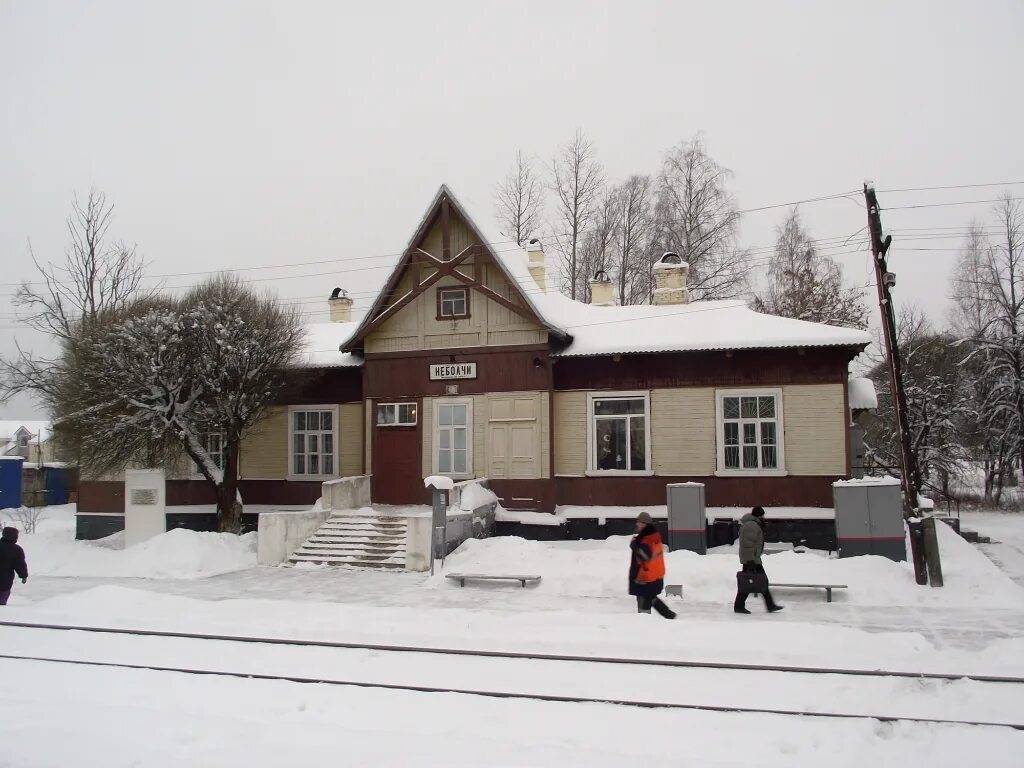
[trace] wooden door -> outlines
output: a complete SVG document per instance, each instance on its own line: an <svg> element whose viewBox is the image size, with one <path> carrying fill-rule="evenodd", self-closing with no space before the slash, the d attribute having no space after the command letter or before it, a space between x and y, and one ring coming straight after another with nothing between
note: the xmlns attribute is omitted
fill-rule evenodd
<svg viewBox="0 0 1024 768"><path fill-rule="evenodd" d="M371 405L373 409L372 480L373 501L385 504L428 504L428 495L424 488L421 473L422 468L421 401L407 399L399 401L373 401ZM381 413L380 405L415 405L416 425L397 425L386 422L393 421Z"/></svg>
<svg viewBox="0 0 1024 768"><path fill-rule="evenodd" d="M538 423L539 398L535 394L517 397L490 398L490 417L488 423L488 446L489 452L488 477L494 479L530 479L539 477L541 456Z"/></svg>

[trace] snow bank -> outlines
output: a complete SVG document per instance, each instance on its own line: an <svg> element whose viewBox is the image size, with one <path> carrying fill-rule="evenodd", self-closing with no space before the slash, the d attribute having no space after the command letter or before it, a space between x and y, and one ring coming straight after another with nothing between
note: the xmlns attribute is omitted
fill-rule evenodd
<svg viewBox="0 0 1024 768"><path fill-rule="evenodd" d="M835 593L835 601L877 606L958 605L976 607L1024 607L1024 589L1014 583L982 553L954 533L947 525L937 526L946 585L943 589L922 588L915 583L911 565L873 556L840 559L824 557L822 553L786 551L764 557L764 564L772 582L848 584L848 590ZM538 574L544 578L536 589L544 593L580 597L617 597L625 593L629 560L628 537L622 536L600 541L537 542L515 537L502 537L467 541L446 559L444 572ZM670 552L666 558L666 584L683 584L685 599L702 602L729 602L735 594L735 574L739 567L735 553L700 555L687 551ZM819 595L779 590L781 602L798 594L810 599L824 599ZM442 575L431 580L438 588L445 583Z"/></svg>
<svg viewBox="0 0 1024 768"><path fill-rule="evenodd" d="M23 534L22 539L32 575L68 577L124 577L166 579L196 579L256 567L257 533L241 536L176 529L157 536L141 544L125 549L123 532L95 542L74 540L73 505L69 505L71 514L64 508L57 508L39 523L36 535Z"/></svg>

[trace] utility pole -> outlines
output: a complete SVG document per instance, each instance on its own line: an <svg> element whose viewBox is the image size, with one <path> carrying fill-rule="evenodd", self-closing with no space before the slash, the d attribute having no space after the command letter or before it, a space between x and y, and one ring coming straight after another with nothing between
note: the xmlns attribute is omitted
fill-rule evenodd
<svg viewBox="0 0 1024 768"><path fill-rule="evenodd" d="M910 520L919 517L916 459L911 447L911 441L907 416L908 412L902 374L902 365L898 344L898 333L891 289L895 284L895 275L888 270L886 256L892 241L891 235L883 238L879 206L873 185L865 182L864 189L877 289L882 319L883 336L886 348L886 360L890 375L892 398L899 437L901 474L904 503L904 514L908 521L915 573L918 584L926 584L928 580L925 570L925 554L930 547L925 547L924 532L920 522ZM933 586L941 586L941 571L936 584L933 580ZM937 546L933 559L938 564Z"/></svg>

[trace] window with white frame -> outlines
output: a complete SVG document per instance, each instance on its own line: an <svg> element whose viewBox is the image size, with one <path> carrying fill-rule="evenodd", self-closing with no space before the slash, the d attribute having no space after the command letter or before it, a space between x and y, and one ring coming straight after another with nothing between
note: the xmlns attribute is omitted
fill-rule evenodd
<svg viewBox="0 0 1024 768"><path fill-rule="evenodd" d="M649 394L645 392L631 393L589 394L589 470L595 472L648 472L651 466L650 443Z"/></svg>
<svg viewBox="0 0 1024 768"><path fill-rule="evenodd" d="M202 445L216 468L222 470L224 466L224 458L223 454L224 440L224 435L220 432L205 433L201 438ZM201 472L198 464L195 465L195 474L200 474Z"/></svg>
<svg viewBox="0 0 1024 768"><path fill-rule="evenodd" d="M717 410L719 457L719 472L744 474L766 472L780 472L784 470L782 403L781 389L755 389L751 390L727 390L717 392Z"/></svg>
<svg viewBox="0 0 1024 768"><path fill-rule="evenodd" d="M377 425L382 427L387 426L415 426L417 422L417 403L379 403L377 407Z"/></svg>
<svg viewBox="0 0 1024 768"><path fill-rule="evenodd" d="M308 409L292 409L290 413L290 474L294 476L330 476L335 474L335 441L336 409L310 408Z"/></svg>
<svg viewBox="0 0 1024 768"><path fill-rule="evenodd" d="M434 452L434 469L439 474L461 476L471 476L473 471L472 456L472 400L453 400L435 401Z"/></svg>
<svg viewBox="0 0 1024 768"><path fill-rule="evenodd" d="M438 289L437 299L438 309L438 319L460 319L469 317L469 297L467 288L450 288L448 289Z"/></svg>

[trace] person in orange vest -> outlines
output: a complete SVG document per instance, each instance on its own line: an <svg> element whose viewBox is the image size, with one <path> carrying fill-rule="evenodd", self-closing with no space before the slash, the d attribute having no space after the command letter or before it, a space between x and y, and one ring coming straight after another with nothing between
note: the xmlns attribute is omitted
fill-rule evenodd
<svg viewBox="0 0 1024 768"><path fill-rule="evenodd" d="M632 554L629 575L629 594L636 597L638 612L650 614L652 607L662 616L667 619L676 619L676 614L658 597L663 590L665 570L664 550L660 533L654 525L652 517L647 512L641 512L636 519L636 534L630 542L630 546Z"/></svg>

